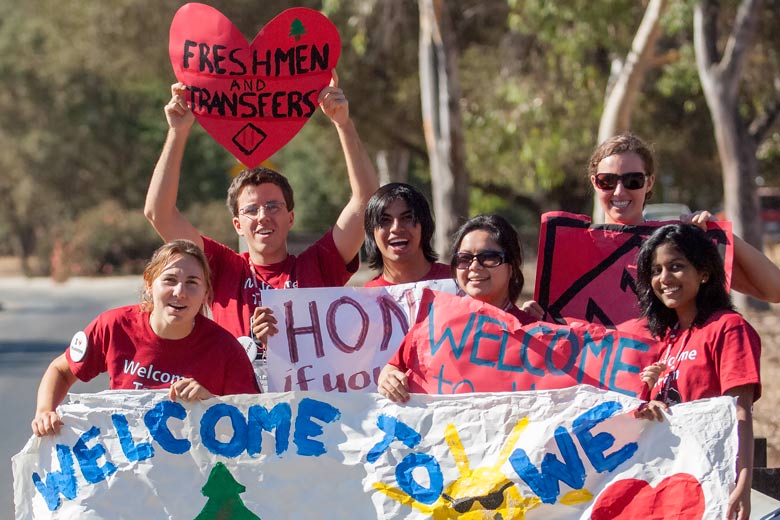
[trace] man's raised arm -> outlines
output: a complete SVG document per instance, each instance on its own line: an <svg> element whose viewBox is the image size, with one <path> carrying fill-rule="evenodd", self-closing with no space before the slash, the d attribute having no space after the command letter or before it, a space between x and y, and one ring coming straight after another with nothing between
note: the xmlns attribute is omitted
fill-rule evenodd
<svg viewBox="0 0 780 520"><path fill-rule="evenodd" d="M147 193L144 210L144 214L160 236L166 242L177 239L189 239L203 249L203 241L199 232L178 210L176 206L181 167L186 142L194 120L194 115L186 103L186 87L181 82L171 86L172 97L164 109L169 126L168 134L159 159L155 167Z"/></svg>
<svg viewBox="0 0 780 520"><path fill-rule="evenodd" d="M349 116L348 102L343 92L338 86L338 77L334 69L330 86L324 88L319 95L319 100L322 110L333 122L337 129L345 158L351 191L351 198L340 214L333 229L333 238L336 246L345 262L351 261L359 251L364 239L364 212L368 201L378 187L377 175L373 165L361 142L355 126Z"/></svg>

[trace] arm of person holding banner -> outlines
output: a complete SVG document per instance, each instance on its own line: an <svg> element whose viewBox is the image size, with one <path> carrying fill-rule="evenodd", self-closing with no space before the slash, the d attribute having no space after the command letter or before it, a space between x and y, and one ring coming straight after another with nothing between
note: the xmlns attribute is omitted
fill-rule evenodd
<svg viewBox="0 0 780 520"><path fill-rule="evenodd" d="M193 378L183 378L171 384L169 392L169 399L175 402L178 398L184 401L204 400L215 396Z"/></svg>
<svg viewBox="0 0 780 520"><path fill-rule="evenodd" d="M52 361L41 379L37 395L36 413L31 425L33 434L39 437L51 434L58 434L63 424L55 409L60 405L77 378L70 369L65 352Z"/></svg>
<svg viewBox="0 0 780 520"><path fill-rule="evenodd" d="M659 361L643 368L640 374L640 379L647 385L642 387L642 390L638 398L649 402L642 404L634 413L635 417L650 420L663 421L663 416L662 412L668 412L668 406L660 401L651 399L652 390L657 382L667 369L667 365Z"/></svg>
<svg viewBox="0 0 780 520"><path fill-rule="evenodd" d="M542 321L546 313L539 303L534 300L526 300L520 307L521 310L531 315L537 320Z"/></svg>
<svg viewBox="0 0 780 520"><path fill-rule="evenodd" d="M182 161L187 140L195 118L186 101L187 87L181 82L171 85L171 98L164 108L169 128L164 146L154 170L146 196L144 214L157 232L166 242L176 239L186 239L195 243L202 250L204 245L202 236L186 217L180 213L176 206Z"/></svg>
<svg viewBox="0 0 780 520"><path fill-rule="evenodd" d="M344 261L348 263L355 258L364 240L364 228L365 208L372 195L378 188L377 174L350 117L348 101L344 93L338 86L338 76L334 68L330 85L321 91L318 98L322 111L336 126L346 163L351 192L351 197L339 216L333 230L333 239Z"/></svg>
<svg viewBox="0 0 780 520"><path fill-rule="evenodd" d="M727 519L747 520L750 518L750 497L752 485L752 478L754 459L754 439L752 419L752 409L755 389L754 385L744 385L727 390L724 395L736 397L736 408L738 436L738 450L736 468L737 475L736 488L730 493Z"/></svg>
<svg viewBox="0 0 780 520"><path fill-rule="evenodd" d="M263 350L266 348L268 337L275 335L278 331L277 325L277 320L274 316L273 312L270 307L258 306L254 310L251 320L251 330L259 349Z"/></svg>
<svg viewBox="0 0 780 520"><path fill-rule="evenodd" d="M732 289L764 301L775 303L780 303L780 268L761 252L734 234L734 258L731 283ZM716 220L709 211L700 211L682 218L683 222L689 222L696 225L706 231L707 222Z"/></svg>

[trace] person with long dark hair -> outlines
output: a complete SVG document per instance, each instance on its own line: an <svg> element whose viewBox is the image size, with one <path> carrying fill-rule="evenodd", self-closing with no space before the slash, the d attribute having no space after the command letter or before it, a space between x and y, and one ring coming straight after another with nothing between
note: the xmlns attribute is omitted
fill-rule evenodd
<svg viewBox="0 0 780 520"><path fill-rule="evenodd" d="M449 265L437 262L438 256L431 243L435 229L435 223L427 200L417 189L407 183L390 183L382 186L370 198L365 211L365 248L370 268L380 271L378 275L366 283L366 287L388 286L405 283L448 278L450 274Z"/></svg>
<svg viewBox="0 0 780 520"><path fill-rule="evenodd" d="M640 249L637 262L637 285L642 316L650 333L661 342L660 361L642 371L641 377L651 388L652 400L636 412L639 417L661 420L664 412L677 403L724 395L736 397L739 443L736 486L730 496L727 518L749 519L753 460L752 405L761 395L760 370L760 337L749 323L735 311L725 285L726 279L722 259L715 244L696 225L680 223L661 227L648 238Z"/></svg>

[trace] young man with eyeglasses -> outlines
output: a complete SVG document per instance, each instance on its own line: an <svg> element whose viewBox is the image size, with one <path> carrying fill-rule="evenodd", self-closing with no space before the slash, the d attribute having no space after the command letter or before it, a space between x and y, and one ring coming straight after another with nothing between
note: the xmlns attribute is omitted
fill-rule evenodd
<svg viewBox="0 0 780 520"><path fill-rule="evenodd" d="M263 345L267 336L276 332L275 319L269 310L261 305L259 290L273 288L343 286L358 268L358 252L363 241L363 222L365 206L377 187L377 176L349 115L348 100L337 85L338 79L333 70L333 82L321 91L318 100L323 111L335 124L344 153L352 195L333 228L314 244L298 256L290 255L287 249L287 236L294 222L293 190L284 176L267 168L246 169L234 179L228 191L227 201L236 233L246 239L248 253L237 254L230 248L202 235L176 208L180 171L186 142L195 117L186 101L186 86L180 83L172 84L172 98L164 108L169 127L166 141L150 182L145 205L145 215L163 240L190 239L203 249L209 259L214 295L211 309L214 320L237 337L254 335Z"/></svg>

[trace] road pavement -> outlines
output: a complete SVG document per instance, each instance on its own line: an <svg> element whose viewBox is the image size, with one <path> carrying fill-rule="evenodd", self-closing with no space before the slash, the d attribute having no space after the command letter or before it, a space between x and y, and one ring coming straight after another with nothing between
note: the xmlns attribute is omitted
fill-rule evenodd
<svg viewBox="0 0 780 520"><path fill-rule="evenodd" d="M11 457L22 449L31 435L30 422L34 414L38 383L50 361L64 351L74 333L82 329L99 313L110 308L138 302L140 298L141 276L96 279L74 278L63 284L57 284L48 279L28 279L21 277L0 277L0 397L0 458L2 470L0 474L0 518L13 518L13 499ZM88 383L77 382L71 390L75 392L96 392L108 388L108 378L103 376Z"/></svg>

